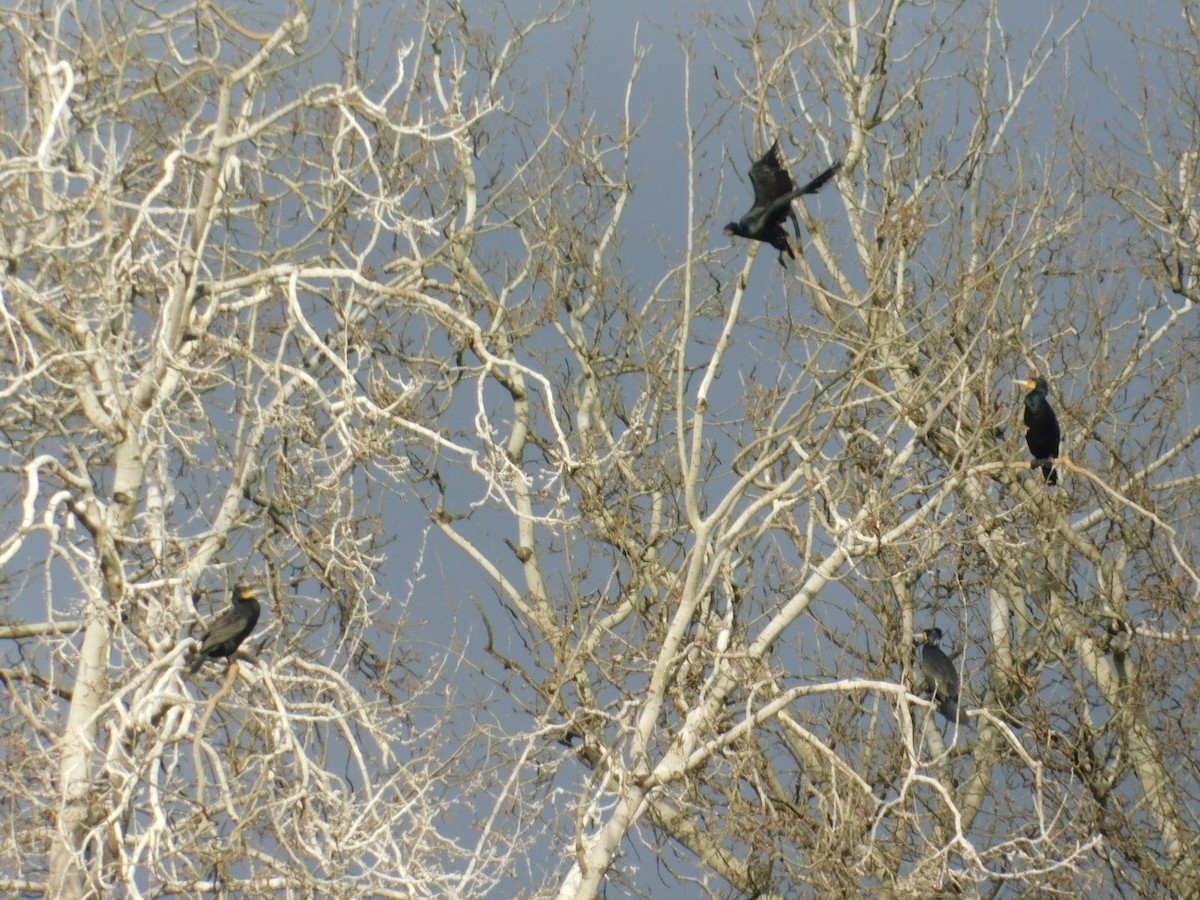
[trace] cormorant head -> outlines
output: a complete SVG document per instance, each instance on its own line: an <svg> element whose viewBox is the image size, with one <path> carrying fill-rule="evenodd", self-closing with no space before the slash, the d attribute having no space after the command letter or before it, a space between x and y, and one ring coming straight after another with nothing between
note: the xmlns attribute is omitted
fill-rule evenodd
<svg viewBox="0 0 1200 900"><path fill-rule="evenodd" d="M234 588L233 596L234 602L242 603L256 599L256 592L252 587L243 583L238 583Z"/></svg>
<svg viewBox="0 0 1200 900"><path fill-rule="evenodd" d="M940 628L934 627L914 634L914 643L919 644L929 642L936 643L940 642L943 634Z"/></svg>
<svg viewBox="0 0 1200 900"><path fill-rule="evenodd" d="M1045 396L1048 391L1048 383L1045 378L1040 376L1034 378L1018 379L1017 383L1024 388L1032 392Z"/></svg>
<svg viewBox="0 0 1200 900"><path fill-rule="evenodd" d="M739 236L743 237L745 236L742 231L738 222L729 222L724 228L724 234L731 236Z"/></svg>

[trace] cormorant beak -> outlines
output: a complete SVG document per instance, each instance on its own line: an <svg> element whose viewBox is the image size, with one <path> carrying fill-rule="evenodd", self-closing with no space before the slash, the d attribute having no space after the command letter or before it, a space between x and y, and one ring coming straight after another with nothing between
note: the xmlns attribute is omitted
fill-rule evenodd
<svg viewBox="0 0 1200 900"><path fill-rule="evenodd" d="M1033 390L1036 386L1036 381L1033 379L1015 379L1015 382L1020 386L1028 390Z"/></svg>

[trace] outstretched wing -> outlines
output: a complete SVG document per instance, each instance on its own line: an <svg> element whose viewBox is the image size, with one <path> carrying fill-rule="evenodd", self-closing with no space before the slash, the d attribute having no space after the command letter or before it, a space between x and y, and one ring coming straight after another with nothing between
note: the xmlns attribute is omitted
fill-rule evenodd
<svg viewBox="0 0 1200 900"><path fill-rule="evenodd" d="M765 208L780 197L790 193L795 187L788 172L781 166L778 156L778 142L777 138L768 151L752 165L749 175L755 193L754 208Z"/></svg>
<svg viewBox="0 0 1200 900"><path fill-rule="evenodd" d="M838 160L828 168L798 190L795 195L801 195L815 193L821 189L841 168L842 161Z"/></svg>
<svg viewBox="0 0 1200 900"><path fill-rule="evenodd" d="M764 221L782 222L785 215L791 215L799 238L799 225L791 208L791 201L799 196L816 193L841 169L841 160L839 160L802 187L783 192L764 206L759 206L756 202L756 210L762 209L762 217ZM783 173L790 186L791 180L787 173Z"/></svg>

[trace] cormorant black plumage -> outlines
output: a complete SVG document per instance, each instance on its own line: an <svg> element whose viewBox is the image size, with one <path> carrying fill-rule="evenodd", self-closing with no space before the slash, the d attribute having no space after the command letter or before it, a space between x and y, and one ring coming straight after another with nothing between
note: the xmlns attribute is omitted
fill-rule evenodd
<svg viewBox="0 0 1200 900"><path fill-rule="evenodd" d="M781 165L778 155L778 138L769 150L752 165L749 175L754 191L754 205L739 221L727 224L724 230L726 234L769 243L779 251L779 264L785 266L783 254L795 259L784 224L790 215L799 241L800 227L790 201L801 195L815 193L834 176L841 166L840 160L800 188L795 188L791 176Z"/></svg>
<svg viewBox="0 0 1200 900"><path fill-rule="evenodd" d="M260 605L252 588L245 585L237 585L234 590L232 605L212 622L202 641L190 669L193 674L200 669L206 660L221 657L230 658L254 628L260 615Z"/></svg>
<svg viewBox="0 0 1200 900"><path fill-rule="evenodd" d="M1027 428L1026 439L1029 450L1035 458L1030 468L1041 468L1046 484L1057 485L1058 477L1052 461L1059 456L1061 435L1057 417L1047 400L1048 384L1045 378L1038 377L1018 382L1030 390L1024 400L1024 423Z"/></svg>
<svg viewBox="0 0 1200 900"><path fill-rule="evenodd" d="M935 627L914 635L914 640L917 645L916 656L920 669L933 693L934 698L939 704L939 711L950 721L959 722L959 676L954 664L936 644L942 637L942 631Z"/></svg>

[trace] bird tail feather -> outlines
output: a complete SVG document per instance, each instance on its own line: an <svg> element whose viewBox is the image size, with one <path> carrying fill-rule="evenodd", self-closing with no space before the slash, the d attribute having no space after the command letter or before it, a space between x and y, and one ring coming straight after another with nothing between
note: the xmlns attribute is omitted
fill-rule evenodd
<svg viewBox="0 0 1200 900"><path fill-rule="evenodd" d="M957 723L959 719L959 713L958 704L956 698L951 698L947 697L942 699L940 707L940 711L946 719Z"/></svg>
<svg viewBox="0 0 1200 900"><path fill-rule="evenodd" d="M792 193L796 196L818 192L840 169L842 164L842 160L839 160L802 187Z"/></svg>

